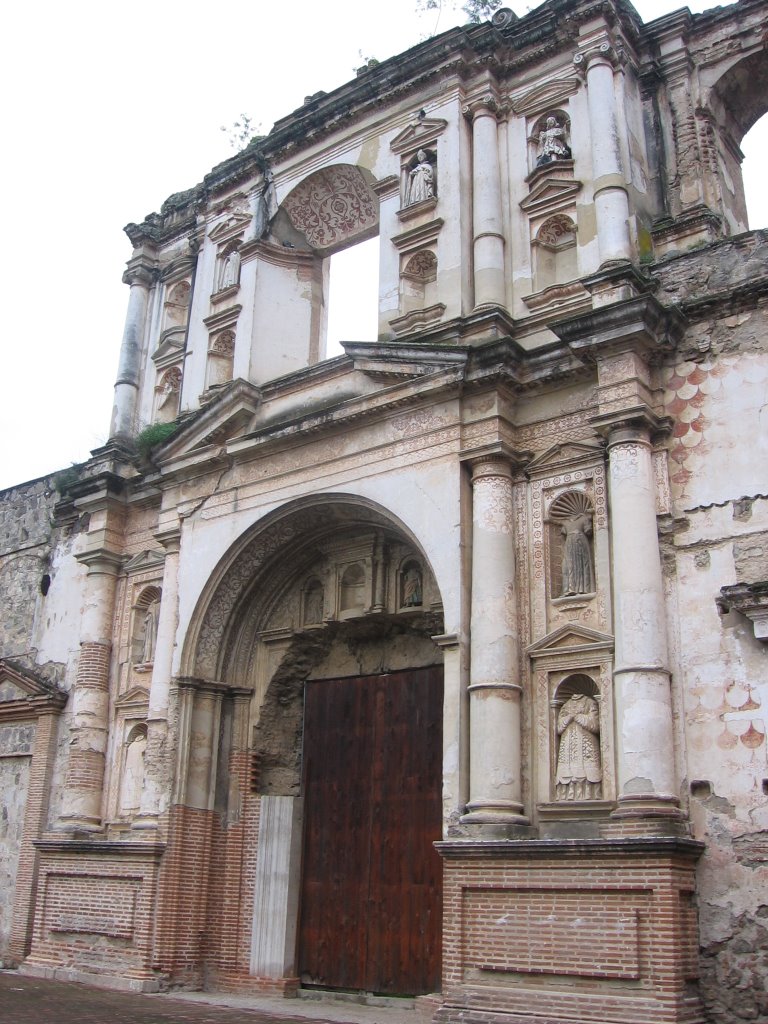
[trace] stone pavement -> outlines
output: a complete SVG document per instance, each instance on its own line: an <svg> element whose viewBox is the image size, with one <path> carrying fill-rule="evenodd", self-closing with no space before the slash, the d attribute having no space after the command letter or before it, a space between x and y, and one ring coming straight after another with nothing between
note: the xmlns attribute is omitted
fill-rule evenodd
<svg viewBox="0 0 768 1024"><path fill-rule="evenodd" d="M144 994L120 992L71 982L52 981L22 976L12 971L0 971L0 1024L295 1024L425 1024L430 1015L407 1006L370 1006L352 1002L293 1000L221 993L177 992L166 994Z"/></svg>

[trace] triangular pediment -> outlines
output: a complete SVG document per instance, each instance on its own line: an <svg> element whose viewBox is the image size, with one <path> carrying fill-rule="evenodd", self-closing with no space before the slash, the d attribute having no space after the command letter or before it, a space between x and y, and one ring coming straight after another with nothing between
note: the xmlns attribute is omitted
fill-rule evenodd
<svg viewBox="0 0 768 1024"><path fill-rule="evenodd" d="M430 118L426 117L410 124L393 138L390 144L392 151L399 154L414 149L420 145L427 145L438 137L446 129L447 121L443 119Z"/></svg>
<svg viewBox="0 0 768 1024"><path fill-rule="evenodd" d="M63 707L67 699L67 694L59 689L56 685L44 679L23 666L9 659L1 659L0 664L0 718L9 717L16 717L17 712L26 708L30 711L46 706Z"/></svg>
<svg viewBox="0 0 768 1024"><path fill-rule="evenodd" d="M573 441L554 445L549 448L531 461L526 468L528 475L544 475L550 471L560 470L565 466L575 466L588 462L592 463L604 461L604 449L600 443L580 442Z"/></svg>
<svg viewBox="0 0 768 1024"><path fill-rule="evenodd" d="M575 623L569 623L557 629L528 647L527 652L530 657L539 658L549 655L558 655L566 653L592 651L608 651L613 649L614 639L610 634L606 634Z"/></svg>
<svg viewBox="0 0 768 1024"><path fill-rule="evenodd" d="M116 707L125 709L126 707L143 706L148 705L149 697L149 690L145 687L139 686L135 686L130 688L127 692L121 695L115 702Z"/></svg>
<svg viewBox="0 0 768 1024"><path fill-rule="evenodd" d="M577 91L581 83L577 76L573 75L562 79L551 81L527 91L518 97L512 99L512 108L517 115L528 116L546 112L550 108L563 102Z"/></svg>
<svg viewBox="0 0 768 1024"><path fill-rule="evenodd" d="M251 220L251 213L237 210L230 213L216 224L209 232L210 239L214 242L219 242L228 239L239 232L244 230Z"/></svg>
<svg viewBox="0 0 768 1024"><path fill-rule="evenodd" d="M571 204L582 187L582 182L572 179L567 179L551 176L541 178L537 181L527 197L521 201L519 205L526 213L533 214L563 207Z"/></svg>
<svg viewBox="0 0 768 1024"><path fill-rule="evenodd" d="M253 423L261 398L260 390L254 385L241 379L231 383L207 403L203 409L188 421L163 445L153 455L154 461L160 465L214 445L220 446L229 440L247 433Z"/></svg>
<svg viewBox="0 0 768 1024"><path fill-rule="evenodd" d="M164 565L165 555L162 550L150 550L148 549L141 552L130 559L126 564L124 568L126 572L132 574L151 571L157 569L162 571Z"/></svg>

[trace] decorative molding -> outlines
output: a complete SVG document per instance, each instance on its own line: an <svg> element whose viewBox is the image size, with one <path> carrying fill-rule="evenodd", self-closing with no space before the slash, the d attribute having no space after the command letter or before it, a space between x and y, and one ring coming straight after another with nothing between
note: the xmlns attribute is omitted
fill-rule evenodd
<svg viewBox="0 0 768 1024"><path fill-rule="evenodd" d="M437 218L425 224L404 231L398 235L391 236L391 243L401 252L415 251L431 244L435 244L438 234L444 223L443 219ZM433 201L429 200L425 205Z"/></svg>
<svg viewBox="0 0 768 1024"><path fill-rule="evenodd" d="M510 100L513 113L520 116L533 117L546 113L549 108L561 104L577 92L581 84L580 78L574 75L570 75L566 78L549 82L538 86Z"/></svg>
<svg viewBox="0 0 768 1024"><path fill-rule="evenodd" d="M442 119L422 117L410 124L393 138L389 145L393 152L400 155L407 152L416 150L432 143L444 132L448 122Z"/></svg>
<svg viewBox="0 0 768 1024"><path fill-rule="evenodd" d="M742 583L721 588L720 595L716 599L716 603L721 614L734 610L745 616L752 622L755 638L765 643L768 642L768 580L749 584Z"/></svg>
<svg viewBox="0 0 768 1024"><path fill-rule="evenodd" d="M536 170L529 176L528 181L537 181L528 196L518 203L522 210L531 216L543 213L558 211L564 207L572 207L582 186L582 182L571 178L554 177L552 173L553 168L551 164ZM572 161L558 161L558 166L565 170L572 167Z"/></svg>
<svg viewBox="0 0 768 1024"><path fill-rule="evenodd" d="M447 306L443 303L439 303L423 309L411 311L402 316L393 319L388 322L396 334L402 334L417 330L432 324L441 319L445 312Z"/></svg>

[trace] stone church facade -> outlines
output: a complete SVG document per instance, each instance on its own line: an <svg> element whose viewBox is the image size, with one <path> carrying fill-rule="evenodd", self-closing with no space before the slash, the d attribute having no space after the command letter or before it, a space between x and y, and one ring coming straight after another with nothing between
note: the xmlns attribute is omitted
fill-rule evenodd
<svg viewBox="0 0 768 1024"><path fill-rule="evenodd" d="M768 498L765 412L768 381L768 235L747 228L738 143L768 106L768 4L749 0L694 16L684 9L644 25L624 0L550 0L521 19L502 9L487 23L449 31L320 94L127 233L134 248L124 278L130 289L110 440L80 468L0 494L0 577L4 622L0 666L0 773L5 803L0 832L0 957L27 973L151 990L180 984L296 994L299 985L415 996L438 1022L699 1022L768 1017L767 906ZM378 235L380 256L378 341L344 343L344 355L325 360L329 256Z"/></svg>

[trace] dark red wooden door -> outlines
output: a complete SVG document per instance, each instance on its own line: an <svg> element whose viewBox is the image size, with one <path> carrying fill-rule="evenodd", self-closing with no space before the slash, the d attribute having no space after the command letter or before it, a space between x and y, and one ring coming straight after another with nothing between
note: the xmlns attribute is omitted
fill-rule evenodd
<svg viewBox="0 0 768 1024"><path fill-rule="evenodd" d="M442 892L440 859L432 845L441 835L442 711L442 668L436 667L378 676L317 681L306 684L304 736L304 777L305 819L299 951L299 971L303 983L333 988L402 995L426 993L439 990Z"/></svg>

